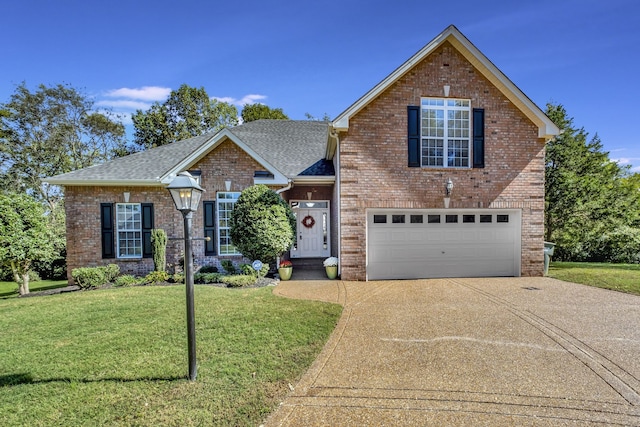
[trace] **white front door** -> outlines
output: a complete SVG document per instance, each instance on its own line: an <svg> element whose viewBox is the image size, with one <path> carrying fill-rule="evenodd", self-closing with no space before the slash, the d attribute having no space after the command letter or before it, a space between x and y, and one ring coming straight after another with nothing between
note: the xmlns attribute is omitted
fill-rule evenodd
<svg viewBox="0 0 640 427"><path fill-rule="evenodd" d="M295 209L297 220L297 239L296 244L292 249L290 253L291 257L299 258L325 257L329 256L329 209Z"/></svg>

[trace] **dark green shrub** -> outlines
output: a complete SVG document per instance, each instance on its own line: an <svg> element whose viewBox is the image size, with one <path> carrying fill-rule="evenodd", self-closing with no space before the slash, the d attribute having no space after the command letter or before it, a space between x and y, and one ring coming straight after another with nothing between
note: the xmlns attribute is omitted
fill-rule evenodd
<svg viewBox="0 0 640 427"><path fill-rule="evenodd" d="M85 267L81 268L76 268L72 270L72 277L78 286L83 289L90 289L98 287L103 285L107 283L105 272L103 267Z"/></svg>
<svg viewBox="0 0 640 427"><path fill-rule="evenodd" d="M221 260L221 264L223 268L227 274L234 274L236 273L236 269L232 261L227 259Z"/></svg>
<svg viewBox="0 0 640 427"><path fill-rule="evenodd" d="M294 242L296 229L296 220L288 203L272 190L264 185L255 185L244 190L235 205L230 218L230 234L232 242L243 255L252 260L260 260L266 263L273 263L278 256L290 249Z"/></svg>
<svg viewBox="0 0 640 427"><path fill-rule="evenodd" d="M194 276L194 282L197 283L203 284L216 283L221 283L221 280L224 275L220 273L196 273Z"/></svg>
<svg viewBox="0 0 640 427"><path fill-rule="evenodd" d="M150 284L154 284L163 282L167 282L169 278L169 274L167 272L163 271L153 271L149 273L144 277L144 282Z"/></svg>
<svg viewBox="0 0 640 427"><path fill-rule="evenodd" d="M256 277L248 275L230 275L222 277L222 283L226 284L228 288L229 287L243 287L250 286L254 285L257 281Z"/></svg>
<svg viewBox="0 0 640 427"><path fill-rule="evenodd" d="M199 269L198 273L218 273L219 271L217 267L212 265L208 265L210 266L204 266Z"/></svg>
<svg viewBox="0 0 640 427"><path fill-rule="evenodd" d="M152 250L153 254L154 270L163 272L166 271L166 251L167 237L166 232L162 229L152 229L151 234Z"/></svg>

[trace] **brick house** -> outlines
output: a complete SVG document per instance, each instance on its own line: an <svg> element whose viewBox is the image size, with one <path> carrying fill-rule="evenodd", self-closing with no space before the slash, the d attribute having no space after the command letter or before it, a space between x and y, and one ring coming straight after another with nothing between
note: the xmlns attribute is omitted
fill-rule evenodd
<svg viewBox="0 0 640 427"><path fill-rule="evenodd" d="M152 228L164 228L169 236L182 236L182 220L165 187L180 171L189 170L206 190L193 222L195 236L212 236L211 241L193 243L198 265L218 264L222 259L241 260L228 236L227 219L241 190L256 183L266 184L290 203L298 219L296 246L287 255L292 259L338 256L342 280L488 276L540 276L543 270L544 144L560 132L547 116L454 27L449 27L331 122L261 120L182 141L48 179L49 183L66 187L68 269L118 262L122 270L141 275L153 269L148 235ZM180 242L169 242L167 262L176 264L180 256Z"/></svg>

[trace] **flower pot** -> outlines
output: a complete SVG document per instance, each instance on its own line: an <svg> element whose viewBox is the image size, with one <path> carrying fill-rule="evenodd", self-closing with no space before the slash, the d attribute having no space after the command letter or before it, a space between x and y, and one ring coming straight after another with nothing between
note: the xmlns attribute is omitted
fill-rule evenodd
<svg viewBox="0 0 640 427"><path fill-rule="evenodd" d="M290 280L292 273L293 268L291 267L281 267L279 268L278 269L278 273L280 277L280 279L284 281L289 280Z"/></svg>
<svg viewBox="0 0 640 427"><path fill-rule="evenodd" d="M325 268L327 276L330 279L336 279L338 274L338 266L326 266Z"/></svg>

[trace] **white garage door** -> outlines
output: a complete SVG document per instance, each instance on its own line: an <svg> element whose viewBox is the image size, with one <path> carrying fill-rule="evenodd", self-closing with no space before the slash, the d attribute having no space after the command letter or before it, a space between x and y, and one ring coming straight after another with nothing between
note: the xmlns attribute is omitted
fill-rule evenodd
<svg viewBox="0 0 640 427"><path fill-rule="evenodd" d="M452 210L380 210L372 209L367 212L367 276L369 280L462 277L520 276L520 257L521 215L519 210Z"/></svg>

